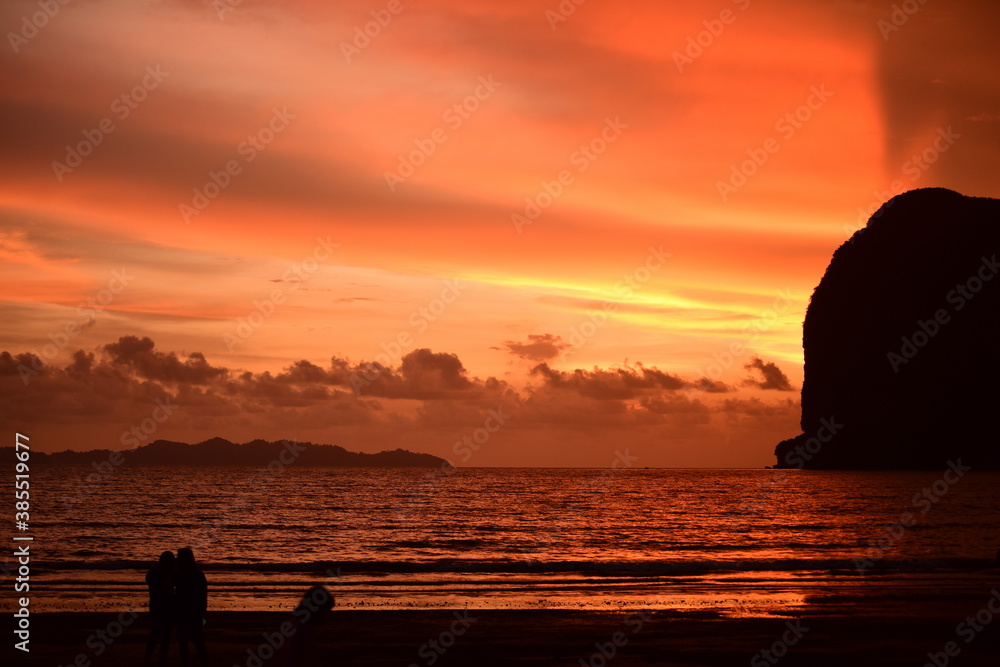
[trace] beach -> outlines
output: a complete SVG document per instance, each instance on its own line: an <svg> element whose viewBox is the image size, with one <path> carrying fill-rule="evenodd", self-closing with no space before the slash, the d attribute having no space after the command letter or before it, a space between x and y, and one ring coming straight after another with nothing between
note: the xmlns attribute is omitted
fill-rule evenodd
<svg viewBox="0 0 1000 667"><path fill-rule="evenodd" d="M49 493L39 498L38 540L31 548L31 665L89 667L141 664L148 631L146 573L163 549L191 544L210 590L205 638L214 667L285 667L270 644L306 645L322 664L436 667L440 665L886 665L998 665L1000 574L995 561L1000 515L996 473L970 474L923 513L913 505L913 494L934 481L934 473L840 473L635 470L611 478L590 470L472 469L429 483L424 471L289 470L266 495L224 483L247 473L240 468L122 470L75 506L57 501L74 488L77 469L54 467L37 475ZM292 611L313 583L327 587L337 604L325 622L306 629ZM0 598L0 611L13 612L12 601ZM180 664L174 644L167 665ZM901 525L903 511L915 516Z"/></svg>
<svg viewBox="0 0 1000 667"><path fill-rule="evenodd" d="M742 617L713 611L639 610L578 611L568 610L485 609L385 610L336 609L316 627L314 651L321 664L418 666L447 665L637 665L719 666L726 665L890 666L955 665L993 667L1000 663L1000 600L995 573L983 572L979 585L958 590L901 584L897 578L874 579L865 597L846 595L814 596L794 614ZM140 665L149 624L145 612L72 613L41 613L32 618L31 664L48 665ZM209 611L205 633L211 665L254 667L284 664L271 648L302 634L304 616L288 612ZM179 664L176 645L171 646L167 664Z"/></svg>
<svg viewBox="0 0 1000 667"><path fill-rule="evenodd" d="M326 664L347 665L688 665L837 665L921 666L928 662L928 653L943 653L946 642L954 640L955 619L944 615L888 618L806 615L795 620L775 618L724 619L650 611L644 614L603 612L484 610L469 616L472 625L451 644L447 634L462 612L347 611L333 614L319 639L319 652ZM31 664L70 665L82 651L94 665L141 665L147 620L142 616L99 656L87 648L86 640L114 618L105 614L42 614L37 617L37 637L46 639L32 643ZM260 648L291 615L265 612L225 612L212 615L206 634L212 666L273 664L273 660L254 661L269 652ZM954 664L992 666L1000 664L1000 644L993 629L962 648ZM763 652L787 636L798 641L772 663ZM178 664L176 647L172 647L167 664ZM428 643L437 640L437 650Z"/></svg>

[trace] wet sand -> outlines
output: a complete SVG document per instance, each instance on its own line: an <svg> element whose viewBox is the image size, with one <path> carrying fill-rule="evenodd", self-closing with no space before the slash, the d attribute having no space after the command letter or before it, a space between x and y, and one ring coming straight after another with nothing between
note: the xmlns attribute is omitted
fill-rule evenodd
<svg viewBox="0 0 1000 667"><path fill-rule="evenodd" d="M967 643L955 628L969 612L968 600L958 600L915 609L904 597L895 602L899 615L853 613L843 608L832 614L815 607L794 618L719 618L709 613L647 612L600 612L499 610L457 611L376 611L336 610L320 625L311 649L324 665L448 666L453 665L715 665L902 666L920 667L931 662L928 653L938 653L938 667L946 665L995 667L1000 664L1000 615ZM148 625L142 613L109 644L96 631L114 634L117 614L52 613L33 616L30 664L69 666L82 655L94 666L141 665ZM286 621L295 629L299 621L289 612L210 612L206 633L211 665L218 667L288 664L266 648L265 634L275 638ZM173 645L166 664L179 665L177 647ZM945 653L947 642L956 642L957 658Z"/></svg>

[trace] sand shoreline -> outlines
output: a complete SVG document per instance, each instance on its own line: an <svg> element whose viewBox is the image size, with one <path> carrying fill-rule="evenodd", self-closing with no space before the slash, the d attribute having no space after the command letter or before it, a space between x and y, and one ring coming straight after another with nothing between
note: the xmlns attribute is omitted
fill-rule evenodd
<svg viewBox="0 0 1000 667"><path fill-rule="evenodd" d="M861 616L825 613L818 608L790 618L720 618L711 613L516 610L386 611L335 610L316 634L316 650L324 664L420 666L477 665L752 665L908 665L920 667L929 661L928 653L943 652L948 641L957 641L961 655L955 665L1000 665L1000 616L967 644L954 633L965 604L921 608L918 615L901 599L898 615ZM144 612L115 629L120 613L44 613L33 616L30 664L44 665L141 665L148 625ZM210 612L205 634L214 667L280 665L280 658L270 658L267 637L273 642L283 623L296 621L291 612ZM176 647L172 645L167 665L179 664ZM764 651L770 648L783 655L772 662Z"/></svg>

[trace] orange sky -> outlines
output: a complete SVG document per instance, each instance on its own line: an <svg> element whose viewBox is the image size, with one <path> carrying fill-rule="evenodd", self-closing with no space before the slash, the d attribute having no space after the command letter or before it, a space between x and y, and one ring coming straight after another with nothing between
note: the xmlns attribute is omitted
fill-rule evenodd
<svg viewBox="0 0 1000 667"><path fill-rule="evenodd" d="M998 196L993 159L999 146L994 5L987 2L928 3L903 23L889 3L752 0L676 3L584 3L568 16L557 15L559 2L358 2L243 2L220 14L225 3L96 1L63 5L54 16L39 18L35 2L4 2L0 14L5 33L0 208L4 322L0 343L5 427L33 433L42 449L122 447L121 434L151 415L158 397L181 405L151 436L183 440L293 437L369 451L406 445L471 465L605 466L626 446L648 466L759 466L769 463L776 440L796 434L802 370L801 323L809 297L831 255L889 190L942 185L972 195ZM475 431L502 404L514 415L467 461L455 456L454 443ZM360 389L341 382L366 361L387 365L380 383ZM19 354L41 357L47 370L25 381L17 371ZM317 372L285 371L303 359Z"/></svg>

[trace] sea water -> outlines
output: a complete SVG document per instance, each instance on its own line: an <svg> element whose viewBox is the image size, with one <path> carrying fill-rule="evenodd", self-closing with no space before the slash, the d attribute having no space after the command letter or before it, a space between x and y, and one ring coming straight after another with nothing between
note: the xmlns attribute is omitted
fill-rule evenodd
<svg viewBox="0 0 1000 667"><path fill-rule="evenodd" d="M147 600L143 577L162 551L190 545L209 581L211 609L286 610L315 582L329 586L341 608L429 608L676 609L740 615L789 614L812 599L839 591L854 599L887 578L922 587L974 587L993 566L1000 543L1000 473L943 468L936 472L849 472L742 470L463 468L453 470L288 468L279 474L243 467L123 467L97 480L86 467L43 465L32 471L32 602L35 611L141 609Z"/></svg>

